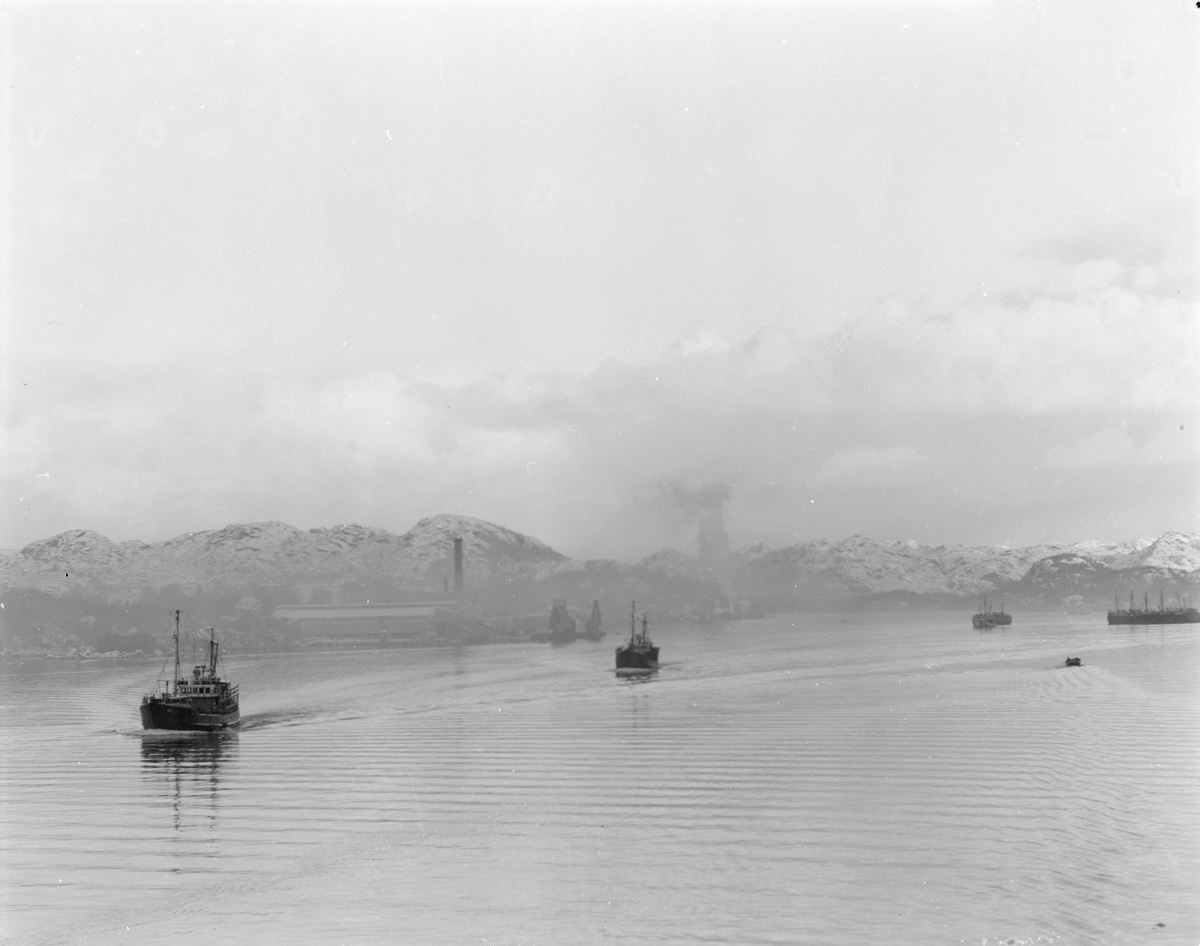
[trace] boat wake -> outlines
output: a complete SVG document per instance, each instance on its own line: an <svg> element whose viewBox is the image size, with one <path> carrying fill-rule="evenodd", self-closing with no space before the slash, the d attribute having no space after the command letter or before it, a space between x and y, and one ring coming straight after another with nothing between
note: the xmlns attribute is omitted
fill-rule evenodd
<svg viewBox="0 0 1200 946"><path fill-rule="evenodd" d="M326 709L289 709L249 714L241 718L238 730L243 732L270 727L300 725L318 720L328 720L330 715ZM359 718L360 714L353 714L353 718Z"/></svg>

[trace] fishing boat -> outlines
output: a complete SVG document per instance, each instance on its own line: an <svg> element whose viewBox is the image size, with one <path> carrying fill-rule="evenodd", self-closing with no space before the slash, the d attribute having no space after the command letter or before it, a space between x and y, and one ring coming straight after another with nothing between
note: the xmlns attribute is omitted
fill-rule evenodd
<svg viewBox="0 0 1200 946"><path fill-rule="evenodd" d="M143 729L210 731L227 729L237 724L240 718L238 686L221 679L218 674L219 646L211 629L205 662L194 667L189 677L182 674L180 668L179 642L180 610L174 610L174 640L175 658L173 679L156 686L155 691L143 698L140 709Z"/></svg>
<svg viewBox="0 0 1200 946"><path fill-rule="evenodd" d="M631 611L631 635L628 643L616 649L616 670L621 671L655 671L659 665L659 648L653 645L648 636L648 618L643 614L641 632L637 632L636 611L636 602Z"/></svg>
<svg viewBox="0 0 1200 946"><path fill-rule="evenodd" d="M1161 591L1157 610L1149 606L1148 593L1144 593L1143 609L1135 609L1133 595L1130 594L1129 607L1125 609L1120 608L1119 601L1115 601L1115 609L1107 613L1107 624L1122 624L1139 625L1181 623L1200 623L1200 611L1190 606L1190 602L1173 602L1173 607L1165 606Z"/></svg>
<svg viewBox="0 0 1200 946"><path fill-rule="evenodd" d="M972 616L972 624L974 628L985 629L1012 624L1012 617L1004 609L1003 600L999 611L995 611L988 605L986 595L982 600L981 611Z"/></svg>

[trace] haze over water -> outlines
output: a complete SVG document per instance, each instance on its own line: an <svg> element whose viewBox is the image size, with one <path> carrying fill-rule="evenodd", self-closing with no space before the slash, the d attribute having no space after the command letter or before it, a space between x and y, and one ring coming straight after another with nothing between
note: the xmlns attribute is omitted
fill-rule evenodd
<svg viewBox="0 0 1200 946"><path fill-rule="evenodd" d="M1193 944L1200 942L1200 826L1197 679L1200 657L1195 627L1109 628L1100 616L1019 615L1007 631L973 632L961 615L781 617L726 626L651 628L666 662L659 674L634 682L612 673L613 632L603 642L229 658L227 675L242 684L243 727L223 737L141 732L136 707L158 670L157 664L26 660L0 664L2 942L16 944L119 943L760 943ZM1083 657L1082 668L1061 667L1066 655Z"/></svg>

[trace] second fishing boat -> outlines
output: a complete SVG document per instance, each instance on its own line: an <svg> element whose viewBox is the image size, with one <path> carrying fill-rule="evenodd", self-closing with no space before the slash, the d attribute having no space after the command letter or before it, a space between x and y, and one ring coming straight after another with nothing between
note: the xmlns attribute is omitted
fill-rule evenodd
<svg viewBox="0 0 1200 946"><path fill-rule="evenodd" d="M631 614L631 635L628 643L616 649L616 671L650 671L657 670L659 665L659 648L653 645L648 636L648 618L643 614L641 632L637 632L636 607L635 602Z"/></svg>

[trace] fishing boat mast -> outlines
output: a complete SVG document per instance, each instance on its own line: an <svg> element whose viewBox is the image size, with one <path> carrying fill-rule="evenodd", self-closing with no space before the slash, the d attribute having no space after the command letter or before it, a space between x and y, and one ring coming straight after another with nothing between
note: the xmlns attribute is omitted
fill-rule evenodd
<svg viewBox="0 0 1200 946"><path fill-rule="evenodd" d="M636 600L631 603L631 631L630 644L632 645L634 641L636 630Z"/></svg>
<svg viewBox="0 0 1200 946"><path fill-rule="evenodd" d="M174 680L174 688L177 692L180 676L179 636L180 616L180 609L174 610L174 633L173 633L175 657Z"/></svg>

